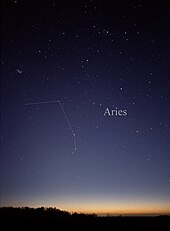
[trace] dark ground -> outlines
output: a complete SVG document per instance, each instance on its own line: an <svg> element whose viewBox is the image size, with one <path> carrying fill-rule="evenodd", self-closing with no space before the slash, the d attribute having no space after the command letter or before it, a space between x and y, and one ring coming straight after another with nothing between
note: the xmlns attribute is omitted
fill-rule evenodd
<svg viewBox="0 0 170 231"><path fill-rule="evenodd" d="M168 227L170 227L170 216L142 217L127 217L123 216L111 217L99 217L94 214L94 215L79 214L75 213L71 214L65 211L62 211L55 208L39 208L35 209L26 207L22 208L17 208L9 207L7 208L0 208L1 225L3 228L5 230L17 228L17 230L24 230L31 229L35 230L35 228L39 229L56 230L60 230L64 228L68 228L70 229L74 228L78 228L78 230L83 230L87 228L101 228L104 230L122 230L129 229L141 230L150 228L152 230L156 228L159 230L168 230Z"/></svg>

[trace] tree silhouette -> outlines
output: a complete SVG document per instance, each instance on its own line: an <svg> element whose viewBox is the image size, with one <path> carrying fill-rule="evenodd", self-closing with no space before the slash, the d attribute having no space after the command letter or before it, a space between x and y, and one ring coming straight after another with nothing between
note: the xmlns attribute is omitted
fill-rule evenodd
<svg viewBox="0 0 170 231"><path fill-rule="evenodd" d="M70 229L75 227L79 227L79 229L85 228L89 229L89 227L102 228L106 229L106 227L121 228L127 229L128 228L149 228L147 227L155 228L170 227L170 216L145 217L127 217L121 216L113 217L111 216L99 217L95 214L71 213L67 211L63 211L59 209L50 207L49 208L41 207L37 208L21 207L2 207L0 210L0 214L2 227L7 230L10 228L15 229L15 228L23 230L27 228L34 229L36 226L38 229L43 228L41 229L47 228L49 231L49 227L55 227L56 229L59 227L68 228Z"/></svg>

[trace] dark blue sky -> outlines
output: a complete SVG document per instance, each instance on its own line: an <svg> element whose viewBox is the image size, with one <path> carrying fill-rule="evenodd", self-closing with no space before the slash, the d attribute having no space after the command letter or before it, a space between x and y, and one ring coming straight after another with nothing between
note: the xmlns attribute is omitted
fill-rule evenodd
<svg viewBox="0 0 170 231"><path fill-rule="evenodd" d="M1 127L1 205L27 206L53 206L71 211L121 214L130 213L170 213L170 165L169 124L170 112L169 108L170 84L169 76L170 72L170 18L169 13L170 7L166 1L113 1L109 0L103 1L90 0L84 1L68 1L64 0L52 1L41 1L37 0L23 1L1 0L2 15L1 26ZM24 104L55 101L51 103L24 105ZM106 110L113 111L113 115L105 114ZM73 133L77 134L74 141ZM77 150L72 153L76 145ZM56 101L60 100L61 104Z"/></svg>

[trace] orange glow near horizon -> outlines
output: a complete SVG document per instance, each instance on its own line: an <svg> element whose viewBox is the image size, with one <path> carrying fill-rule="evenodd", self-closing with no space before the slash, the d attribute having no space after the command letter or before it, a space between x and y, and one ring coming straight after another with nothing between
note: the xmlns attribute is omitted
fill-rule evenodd
<svg viewBox="0 0 170 231"><path fill-rule="evenodd" d="M134 203L131 202L127 203L129 202L121 204L122 203L113 204L111 203L110 205L106 203L101 204L101 203L96 204L92 203L86 204L88 203L83 203L80 205L77 204L71 205L60 206L65 210L70 211L68 212L88 213L94 213L100 215L107 215L105 214L114 215L153 215L170 214L170 204L168 207L167 204L151 204L153 203L148 204L144 203L142 204L134 202Z"/></svg>
<svg viewBox="0 0 170 231"><path fill-rule="evenodd" d="M16 203L17 202L13 203L12 202L8 203L10 205L8 206L21 207L27 206L30 207L55 207L62 210L69 211L67 212L87 213L89 214L94 213L98 215L153 215L170 215L170 203L166 200L162 201L154 200L140 200L139 198L135 199L124 200L119 199L115 200L114 199L102 200L98 200L94 198L90 200L86 199L81 199L75 198L73 199L65 199L57 201L58 200L46 200L38 201L38 200L25 203L20 202Z"/></svg>

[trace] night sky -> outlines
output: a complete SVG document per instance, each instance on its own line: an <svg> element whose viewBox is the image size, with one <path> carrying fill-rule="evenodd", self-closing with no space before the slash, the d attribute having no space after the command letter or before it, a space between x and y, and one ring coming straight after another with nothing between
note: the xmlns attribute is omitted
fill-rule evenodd
<svg viewBox="0 0 170 231"><path fill-rule="evenodd" d="M170 133L169 129L170 115L169 101L170 97L170 6L167 1L135 1L87 0L81 1L55 0L1 0L1 139L1 206L50 206L70 211L118 214L170 214Z"/></svg>

